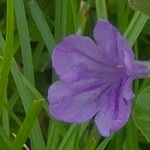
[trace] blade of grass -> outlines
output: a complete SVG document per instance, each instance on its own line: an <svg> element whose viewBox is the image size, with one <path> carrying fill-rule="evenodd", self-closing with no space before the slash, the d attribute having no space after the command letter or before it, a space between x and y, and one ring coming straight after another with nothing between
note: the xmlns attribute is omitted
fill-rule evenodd
<svg viewBox="0 0 150 150"><path fill-rule="evenodd" d="M24 70L25 75L29 81L31 81L32 84L34 84L34 73L33 66L32 55L30 43L29 33L27 21L25 13L25 10L23 0L14 0L14 2L16 18L18 29L19 36L20 42L22 53L23 64Z"/></svg>
<svg viewBox="0 0 150 150"><path fill-rule="evenodd" d="M79 35L84 33L84 32L86 25L86 24L88 17L90 7L89 3L85 2L86 1L81 1L80 4L80 6L77 18L78 19L77 22L77 28L76 26L77 31L76 31Z"/></svg>
<svg viewBox="0 0 150 150"><path fill-rule="evenodd" d="M51 57L52 51L52 50L54 47L56 43L54 38L46 21L46 20L43 15L42 11L38 5L39 4L35 1L33 0L29 2L29 6L30 12L36 24L38 29L40 32L44 42L50 54ZM49 59L47 62L46 60L44 67L43 66L42 70L45 70L45 67L47 67L49 63ZM55 76L54 77L55 79Z"/></svg>
<svg viewBox="0 0 150 150"><path fill-rule="evenodd" d="M55 45L55 41L53 36L47 23L45 19L41 10L36 1L33 0L29 2L29 7L32 17L34 20L37 26L37 27L40 32L44 42L47 48L51 55L52 52L52 48L53 49Z"/></svg>
<svg viewBox="0 0 150 150"><path fill-rule="evenodd" d="M0 34L0 54L1 54L4 48L4 45L3 45L5 42L2 36L2 34Z"/></svg>
<svg viewBox="0 0 150 150"><path fill-rule="evenodd" d="M42 107L43 105L43 100L35 100L37 101L33 101L32 104L27 113L24 121L19 130L17 135L15 139L11 145L11 149L13 150L16 149L14 150L18 150L22 149L22 147L30 133L32 127L33 129L34 125L34 124Z"/></svg>
<svg viewBox="0 0 150 150"><path fill-rule="evenodd" d="M0 54L3 54L4 50L5 45L4 47L5 44L5 41L0 31Z"/></svg>
<svg viewBox="0 0 150 150"><path fill-rule="evenodd" d="M22 0L15 0L15 6L16 18L18 27L19 35L22 51L23 61L25 74L32 84L34 84L33 67L31 49L29 37L29 34L26 17L25 14L24 5ZM13 61L12 64L12 70L11 70L15 80L19 93L21 97L22 103L26 111L26 113L34 97L26 88L22 86L19 73L21 73L20 72L16 63L14 59ZM43 138L38 121L36 121L35 126L32 130L31 142L33 147L33 149L39 150L41 149L45 149L45 146Z"/></svg>
<svg viewBox="0 0 150 150"><path fill-rule="evenodd" d="M64 1L60 0L55 0L55 35L56 41L60 41L66 34L67 20L67 0L62 0Z"/></svg>
<svg viewBox="0 0 150 150"><path fill-rule="evenodd" d="M47 150L53 149L51 150L57 150L59 144L60 138L60 134L59 129L54 122L53 122L49 124L48 137L47 146Z"/></svg>
<svg viewBox="0 0 150 150"><path fill-rule="evenodd" d="M19 82L15 83L18 85L18 88L21 87L23 88L19 89L19 93L23 96L21 96L24 101L23 100L24 107L26 104L26 106L28 105L24 102L28 100L27 104L28 103L30 103L30 100L26 99L24 99L25 97L24 98L24 93L28 92L26 93L29 93L25 95L29 95L31 96L30 94L32 93L32 97L29 97L29 99L32 99L34 96L37 100L38 99L42 98L43 99L42 95L37 91L39 90L36 90L36 89L23 75L19 70L17 64L13 58L12 68L11 70L12 74L15 74L16 76L16 78L15 79ZM64 136L66 132L66 130L62 124L54 120L60 130L58 131L60 132L62 136ZM44 103L44 107L47 113L49 114L48 107L47 109L47 105L48 104ZM1 41L5 42L3 38L2 38L3 40ZM5 43L2 44L5 45ZM24 88L23 89L23 90L20 89ZM0 34L1 36L1 32Z"/></svg>
<svg viewBox="0 0 150 150"><path fill-rule="evenodd" d="M70 136L70 137L67 141L67 142L62 149L64 150L68 150L72 149L72 150L76 149L77 140L79 133L79 125L76 125L73 131Z"/></svg>
<svg viewBox="0 0 150 150"><path fill-rule="evenodd" d="M70 0L70 5L69 6L70 6L70 11L72 11L72 17L73 17L73 26L75 31L75 27L76 27L76 20L77 18L76 18L77 17L77 1L74 0ZM70 5L71 5L71 6Z"/></svg>
<svg viewBox="0 0 150 150"><path fill-rule="evenodd" d="M10 143L9 138L3 129L3 128L0 127L0 145L4 147L2 147L3 149L4 150L9 150L10 146Z"/></svg>
<svg viewBox="0 0 150 150"><path fill-rule="evenodd" d="M123 150L123 145L125 140L124 136L125 138L125 130L121 130L119 131L115 134L114 139L115 150Z"/></svg>
<svg viewBox="0 0 150 150"><path fill-rule="evenodd" d="M128 19L130 10L129 12L130 9L129 8L128 2L125 0L119 0L121 1L117 1L117 19L118 27L121 32L125 32L123 31L127 28L128 24Z"/></svg>
<svg viewBox="0 0 150 150"><path fill-rule="evenodd" d="M124 35L128 40L130 43L132 47L133 45L137 39L138 37L145 25L148 20L148 16L142 13L137 11L137 13L136 11L128 27L124 33Z"/></svg>
<svg viewBox="0 0 150 150"><path fill-rule="evenodd" d="M76 147L76 149L79 149L80 139L81 141L82 136L87 128L89 124L89 121L88 123L82 124L80 126L79 134L77 138Z"/></svg>
<svg viewBox="0 0 150 150"><path fill-rule="evenodd" d="M69 139L75 128L75 125L71 125L71 126L68 131L66 135L63 139L63 140L59 146L57 150L63 150L63 149L67 143Z"/></svg>
<svg viewBox="0 0 150 150"><path fill-rule="evenodd" d="M112 136L105 138L99 145L96 149L97 150L105 150L106 147L112 138Z"/></svg>
<svg viewBox="0 0 150 150"><path fill-rule="evenodd" d="M14 18L13 1L11 0L7 0L7 14L6 31L6 47L4 53L2 64L0 82L0 112L2 108L2 120L3 126L3 127L8 136L9 134L9 119L7 110L4 107L3 109L2 107L4 103L7 103L7 93L8 77L10 70L12 57L13 57L14 50L13 50L14 32ZM4 47L4 41L1 35L1 44L2 50Z"/></svg>
<svg viewBox="0 0 150 150"><path fill-rule="evenodd" d="M97 20L102 19L108 19L107 11L106 4L106 0L95 0L96 7L97 19Z"/></svg>
<svg viewBox="0 0 150 150"><path fill-rule="evenodd" d="M126 140L125 141L124 146L124 150L139 150L138 141L137 133L137 129L133 121L132 117L131 117L128 123L127 127L126 131L127 130Z"/></svg>
<svg viewBox="0 0 150 150"><path fill-rule="evenodd" d="M7 23L6 32L6 48L4 52L4 55L3 59L1 72L0 85L0 107L1 109L4 101L4 100L7 88L9 71L10 71L11 61L13 54L13 45L14 23L14 16L13 5L13 1L9 0L7 2L7 21L6 25ZM1 37L1 44L3 45L2 42L4 42L2 36ZM5 48L3 46L1 47Z"/></svg>
<svg viewBox="0 0 150 150"><path fill-rule="evenodd" d="M13 59L12 63L12 67L11 71L14 79L17 86L18 91L21 97L22 103L26 112L27 112L27 111L31 104L33 99L38 98L34 96L24 85L22 81L22 77L17 65L14 59ZM32 130L32 134L31 138L32 144L34 148L32 149L41 150L41 149L44 150L45 148L45 146L42 134L40 128L38 121L36 120L34 127Z"/></svg>

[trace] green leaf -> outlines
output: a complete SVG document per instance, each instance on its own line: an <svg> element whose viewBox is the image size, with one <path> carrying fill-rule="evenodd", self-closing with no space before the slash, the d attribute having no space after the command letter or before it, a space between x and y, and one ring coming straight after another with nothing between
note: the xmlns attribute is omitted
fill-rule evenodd
<svg viewBox="0 0 150 150"><path fill-rule="evenodd" d="M150 116L149 118L150 110L150 98L149 100L150 96L150 86L149 86L145 88L139 93L139 94L136 99L134 106L133 113L133 118L136 125L138 129L140 129L143 134L150 143Z"/></svg>
<svg viewBox="0 0 150 150"><path fill-rule="evenodd" d="M3 129L3 128L0 127L0 146L3 146L3 150L9 150L10 145L9 141L10 143L9 138Z"/></svg>
<svg viewBox="0 0 150 150"><path fill-rule="evenodd" d="M4 51L2 64L1 68L0 81L0 112L2 108L2 118L3 126L3 127L7 134L8 136L9 134L9 119L7 110L4 107L3 109L2 107L4 103L7 103L7 92L8 78L11 66L11 62L14 52L13 46L14 36L14 13L13 4L13 0L7 0L7 14L6 31L6 45ZM2 43L4 43L4 41L1 34L1 36L1 47L5 47L4 46Z"/></svg>
<svg viewBox="0 0 150 150"><path fill-rule="evenodd" d="M148 16L147 16L144 14L140 12L135 12L135 13L129 25L124 34L124 35L128 40L130 43L132 47L133 45L139 36L146 23L148 20Z"/></svg>
<svg viewBox="0 0 150 150"><path fill-rule="evenodd" d="M55 0L55 37L57 41L59 41L66 35L67 25L67 0L62 0L64 1L60 0Z"/></svg>
<svg viewBox="0 0 150 150"><path fill-rule="evenodd" d="M25 11L23 0L14 0L15 4L14 2L15 10L16 18L18 29L20 42L21 46L23 62L24 71L25 75L29 80L33 85L34 83L34 73L33 66L32 55L30 43L29 33L27 21Z"/></svg>
<svg viewBox="0 0 150 150"><path fill-rule="evenodd" d="M21 97L22 103L25 110L27 112L28 109L31 104L33 99L35 98L39 98L40 96L39 92L37 92L38 91L33 89L35 88L32 88L36 93L37 95L35 96L25 85L22 79L22 75L23 76L19 70L19 69L16 62L15 61L14 57L12 61L12 66L11 71L13 75L16 85L17 85L18 91ZM43 149L43 150L45 149L45 145L42 134L40 128L38 121L36 121L35 126L32 130L31 140L34 148L33 149L39 150ZM2 39L1 41L3 46L4 45L5 45L3 37L1 35ZM29 82L29 81L28 82L31 87L35 87ZM2 51L3 53L3 48ZM26 80L27 82L27 79Z"/></svg>
<svg viewBox="0 0 150 150"><path fill-rule="evenodd" d="M112 136L105 138L99 145L96 149L97 150L105 150L106 147L112 138Z"/></svg>
<svg viewBox="0 0 150 150"><path fill-rule="evenodd" d="M138 141L137 131L137 127L135 125L133 121L133 120L132 116L128 122L126 129L126 137L124 141L123 149L126 150L139 150Z"/></svg>
<svg viewBox="0 0 150 150"><path fill-rule="evenodd" d="M39 98L39 94L35 96L37 96L36 98L30 90L29 92L29 90L25 85L22 78L22 74L21 74L17 65L14 59L13 59L12 63L12 67L11 71L14 79L17 86L18 91L21 97L22 103L26 112L27 112L31 104L33 99L38 98ZM38 121L36 120L34 127L32 130L32 134L31 139L34 149L39 150L44 150L45 148L45 146L42 134L40 128Z"/></svg>
<svg viewBox="0 0 150 150"><path fill-rule="evenodd" d="M108 18L107 14L106 1L107 0L95 0L96 8L97 15L97 19L107 19Z"/></svg>
<svg viewBox="0 0 150 150"><path fill-rule="evenodd" d="M86 25L89 14L90 6L90 4L85 1L81 1L80 4L79 13L78 11L77 19L76 30L78 31L76 31L79 35L84 33L84 32Z"/></svg>
<svg viewBox="0 0 150 150"><path fill-rule="evenodd" d="M44 42L47 48L51 55L52 52L52 48L53 49L55 45L55 41L53 36L47 23L45 19L41 10L36 1L30 1L29 4L29 6L32 17L34 20L36 24L38 29L40 32Z"/></svg>
<svg viewBox="0 0 150 150"><path fill-rule="evenodd" d="M129 19L128 19L130 11L129 6L127 0L120 0L118 1L117 2L117 22L119 30L119 31L124 32L128 25L129 21Z"/></svg>
<svg viewBox="0 0 150 150"><path fill-rule="evenodd" d="M47 146L47 150L53 149L51 150L57 150L60 140L60 134L59 129L54 122L52 122L49 124L48 137Z"/></svg>
<svg viewBox="0 0 150 150"><path fill-rule="evenodd" d="M24 121L19 130L17 135L15 139L11 145L11 149L14 150L20 150L25 142L30 133L32 127L33 128L34 128L34 124L36 119L37 119L39 113L43 105L43 100L36 100L32 102L32 104L27 113Z"/></svg>
<svg viewBox="0 0 150 150"><path fill-rule="evenodd" d="M135 10L139 10L145 13L150 16L150 0L129 0L129 2L132 8L137 9Z"/></svg>
<svg viewBox="0 0 150 150"><path fill-rule="evenodd" d="M14 17L13 2L12 0L8 0L7 3L7 19L6 36L6 47L4 53L3 61L2 63L0 82L0 110L2 106L4 101L5 101L6 97L5 98L6 94L7 87L8 81L8 77L11 65L11 61L13 54L13 45L14 23ZM1 43L1 47L4 48L3 44L2 44L4 41L2 37L2 34L0 39Z"/></svg>
<svg viewBox="0 0 150 150"><path fill-rule="evenodd" d="M5 42L3 38L1 32L0 35L0 55L4 49L4 46Z"/></svg>
<svg viewBox="0 0 150 150"><path fill-rule="evenodd" d="M66 148L65 147L69 141L70 138L73 133L73 131L74 131L76 126L75 125L71 125L71 126L66 134L66 135L63 139L63 140L60 145L59 144L58 150L62 150Z"/></svg>

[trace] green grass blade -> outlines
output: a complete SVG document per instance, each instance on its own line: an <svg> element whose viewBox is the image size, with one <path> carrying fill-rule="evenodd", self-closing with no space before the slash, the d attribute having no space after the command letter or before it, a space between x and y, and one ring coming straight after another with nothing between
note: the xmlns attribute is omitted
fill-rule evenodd
<svg viewBox="0 0 150 150"><path fill-rule="evenodd" d="M10 145L9 141L10 143L9 138L3 129L3 128L0 127L0 146L3 146L0 148L3 148L3 150L9 150Z"/></svg>
<svg viewBox="0 0 150 150"><path fill-rule="evenodd" d="M38 29L40 32L44 42L49 52L51 53L53 48L54 48L55 44L55 41L53 36L47 23L45 19L41 10L36 1L30 1L29 4L29 6L32 17L34 20L36 24Z"/></svg>
<svg viewBox="0 0 150 150"><path fill-rule="evenodd" d="M130 3L131 7L137 10L139 10L145 13L150 16L150 0L129 0L129 5Z"/></svg>
<svg viewBox="0 0 150 150"><path fill-rule="evenodd" d="M106 4L106 0L95 0L96 8L97 17L98 21L100 19L107 19L108 18Z"/></svg>
<svg viewBox="0 0 150 150"><path fill-rule="evenodd" d="M63 139L63 140L60 145L59 144L58 150L62 150L67 143L67 142L69 139L75 128L75 125L72 125L68 131L66 135Z"/></svg>
<svg viewBox="0 0 150 150"><path fill-rule="evenodd" d="M105 150L106 147L112 138L112 136L105 138L99 145L96 149L97 150Z"/></svg>
<svg viewBox="0 0 150 150"><path fill-rule="evenodd" d="M88 123L82 124L80 126L79 134L78 135L76 145L76 149L80 148L79 147L80 141L82 137L82 136L87 128L89 124L89 121Z"/></svg>
<svg viewBox="0 0 150 150"><path fill-rule="evenodd" d="M89 3L85 2L86 1L81 1L80 4L79 12L78 13L77 18L78 16L77 21L77 26L76 24L77 28L76 26L77 31L76 31L79 35L84 33L84 32L86 25L88 17L90 7Z"/></svg>
<svg viewBox="0 0 150 150"><path fill-rule="evenodd" d="M11 65L11 61L13 54L13 45L14 23L14 17L13 2L12 0L8 0L7 3L7 19L6 36L6 48L4 52L4 56L3 59L1 72L0 85L0 108L2 108L3 103L6 98L6 93L8 81L8 77ZM1 42L3 42L2 37L1 35Z"/></svg>
<svg viewBox="0 0 150 150"><path fill-rule="evenodd" d="M22 80L22 77L17 65L14 59L13 59L12 63L12 67L11 71L16 84L18 89L18 91L21 97L22 103L24 107L26 112L27 112L27 111L31 104L33 99L38 98L34 96L36 95L31 94L33 93L31 92L30 92L24 84ZM32 136L31 141L32 139L34 149L39 150L44 150L45 148L45 146L42 134L40 128L38 121L36 121L33 129L32 130Z"/></svg>
<svg viewBox="0 0 150 150"><path fill-rule="evenodd" d="M124 142L124 150L139 150L138 142L137 129L133 121L133 118L131 117L127 125L126 131L127 129L126 138Z"/></svg>
<svg viewBox="0 0 150 150"><path fill-rule="evenodd" d="M7 103L7 93L8 77L10 70L12 57L13 57L14 50L13 50L14 32L14 16L13 1L11 0L7 0L7 14L6 31L6 47L4 53L2 64L0 79L0 112L2 108L2 120L3 126L3 127L8 136L9 134L9 120L8 113L7 109L1 107L3 106L3 103ZM1 34L1 47L4 48L4 41Z"/></svg>
<svg viewBox="0 0 150 150"><path fill-rule="evenodd" d="M34 84L34 74L33 65L31 49L30 42L28 27L27 21L25 13L25 10L23 0L14 0L15 4L14 2L15 10L16 18L18 29L19 36L21 48L22 52L23 64L25 76L27 77L32 84Z"/></svg>
<svg viewBox="0 0 150 150"><path fill-rule="evenodd" d="M129 3L125 0L119 0L121 1L117 1L117 21L118 27L121 32L124 32L128 25L128 21L129 23L128 19L130 10L128 4Z"/></svg>
<svg viewBox="0 0 150 150"><path fill-rule="evenodd" d="M35 122L35 120L36 120L41 109L43 105L43 100L36 100L34 101L33 101L31 106L27 113L24 121L20 128L16 137L11 146L11 149L14 150L20 150L25 142L30 133L31 129L31 128L35 127L33 126Z"/></svg>
<svg viewBox="0 0 150 150"><path fill-rule="evenodd" d="M31 99L35 98L38 99L42 98L43 100L43 97L42 96L36 89L23 75L19 70L17 65L14 59L13 60L12 67L11 71L13 75L14 73L15 77L14 79L19 82L16 82L17 86L18 86L19 92L23 101L23 103L24 107L28 107L28 103L31 103L30 99ZM54 121L57 123L55 123L60 130L59 131L62 136L64 136L65 132L66 134L66 129L64 127L61 123ZM44 107L47 113L49 114L46 102L44 106ZM25 99L26 95L30 96L28 97L29 99ZM2 36L2 41L5 42L3 38ZM39 147L38 143L37 146ZM5 45L5 43L2 44ZM31 95L32 93L32 97Z"/></svg>
<svg viewBox="0 0 150 150"><path fill-rule="evenodd" d="M62 0L64 1L60 0L55 0L55 35L56 41L60 41L66 34L67 20L67 0Z"/></svg>
<svg viewBox="0 0 150 150"><path fill-rule="evenodd" d="M1 31L0 34L0 55L4 49L4 46L5 42L2 36Z"/></svg>
<svg viewBox="0 0 150 150"><path fill-rule="evenodd" d="M57 150L60 140L60 134L59 129L54 122L50 122L52 123L49 123L48 137L47 146L47 150L53 149L51 150Z"/></svg>
<svg viewBox="0 0 150 150"><path fill-rule="evenodd" d="M148 16L140 12L135 12L135 13L129 25L124 34L125 37L127 38L131 45L133 45L137 39L138 37L145 25L148 20Z"/></svg>

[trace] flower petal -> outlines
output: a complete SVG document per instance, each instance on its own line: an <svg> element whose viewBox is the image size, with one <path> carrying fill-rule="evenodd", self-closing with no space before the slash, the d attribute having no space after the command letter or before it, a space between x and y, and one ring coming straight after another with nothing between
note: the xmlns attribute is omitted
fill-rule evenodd
<svg viewBox="0 0 150 150"><path fill-rule="evenodd" d="M108 98L106 102L101 109L96 115L95 117L95 121L101 134L106 137L111 135L112 134L116 131L120 129L124 126L128 119L131 111L131 99L130 101L124 98L124 93L123 87L126 86L126 82L122 85L121 81L119 86L119 83L114 89L113 87L110 93L109 92Z"/></svg>
<svg viewBox="0 0 150 150"><path fill-rule="evenodd" d="M128 78L123 88L123 90L122 94L123 98L125 98L127 100L132 100L135 96L133 92L132 87L133 78Z"/></svg>
<svg viewBox="0 0 150 150"><path fill-rule="evenodd" d="M129 57L133 60L134 56L134 54L131 48L131 47L128 42L119 32L117 28L116 28L107 21L105 20L99 20L96 25L93 33L96 41L98 43L99 47L103 47L103 50L105 50L108 56L112 58L113 61L118 60L122 61L124 58L124 53Z"/></svg>
<svg viewBox="0 0 150 150"><path fill-rule="evenodd" d="M94 77L99 77L100 72L106 72L114 70L111 63L108 61L107 56L105 56L97 46L90 38L77 35L73 35L65 38L54 50L54 52L52 58L53 65L57 74L59 75L60 79L64 81L68 81L72 82L73 81L77 81L80 79Z"/></svg>
<svg viewBox="0 0 150 150"><path fill-rule="evenodd" d="M99 103L99 98L103 92L104 92L107 87L106 85L101 85L101 84L98 80L94 79L90 79L88 80L84 80L77 82L72 83L70 84L66 82L60 81L55 82L49 89L48 93L49 109L51 114L56 118L63 121L68 122L81 122L86 121L91 118L97 113L100 108Z"/></svg>
<svg viewBox="0 0 150 150"><path fill-rule="evenodd" d="M137 61L133 60L135 61L127 61L130 63L127 64L126 62L126 71L128 75L129 76L133 78L141 78L149 74L150 72L149 64L146 62L141 61Z"/></svg>
<svg viewBox="0 0 150 150"><path fill-rule="evenodd" d="M134 54L132 49L128 41L118 32L117 36L117 40L118 44L117 43L118 47L119 56L122 60L123 58L124 57L129 57L127 58L131 60L129 61L133 61L134 59Z"/></svg>
<svg viewBox="0 0 150 150"><path fill-rule="evenodd" d="M93 34L96 41L99 47L102 47L100 48L104 50L102 51L105 51L110 58L115 61L116 58L118 61L118 53L117 49L118 51L117 42L117 29L108 22L109 21L103 20L99 20L101 21L98 21L94 29L94 30Z"/></svg>

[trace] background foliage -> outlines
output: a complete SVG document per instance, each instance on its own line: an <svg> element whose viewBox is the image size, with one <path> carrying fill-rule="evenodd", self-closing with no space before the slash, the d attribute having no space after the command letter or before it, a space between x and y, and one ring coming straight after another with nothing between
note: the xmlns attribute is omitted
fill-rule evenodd
<svg viewBox="0 0 150 150"><path fill-rule="evenodd" d="M0 0L0 150L21 150L23 146L24 149L39 150L96 150L102 150L106 149L111 150L137 150L139 149L146 150L150 149L150 89L150 79L148 78L139 81L135 81L133 89L136 93L135 101L133 103L133 112L130 119L124 128L110 137L106 138L101 137L96 127L92 121L81 124L68 124L55 120L48 112L48 106L46 98L49 85L53 83L57 78L52 68L50 56L54 47L64 36L75 33L91 36L94 25L98 19L107 19L120 30L120 31L128 40L133 47L137 59L149 61L150 57L150 23L149 19L150 11L150 0L106 0L86 0L88 1L75 0Z"/></svg>

